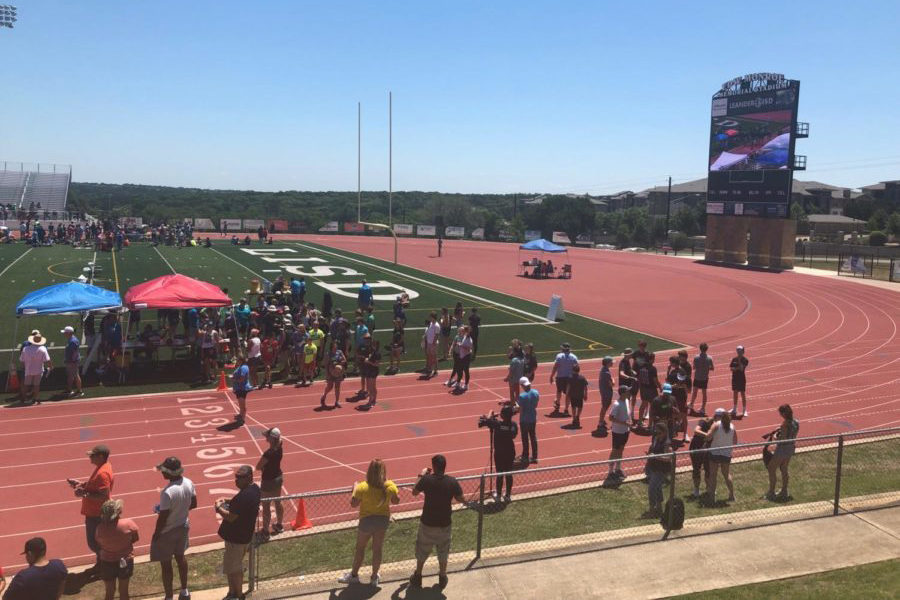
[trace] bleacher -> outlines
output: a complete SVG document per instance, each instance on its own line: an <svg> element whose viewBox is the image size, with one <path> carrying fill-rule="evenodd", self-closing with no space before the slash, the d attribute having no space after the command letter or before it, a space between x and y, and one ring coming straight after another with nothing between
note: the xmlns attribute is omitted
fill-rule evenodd
<svg viewBox="0 0 900 600"><path fill-rule="evenodd" d="M7 205L11 204L21 211L29 211L33 205L34 210L63 213L66 209L68 189L71 179L71 165L39 164L4 162L0 164L0 204Z"/></svg>

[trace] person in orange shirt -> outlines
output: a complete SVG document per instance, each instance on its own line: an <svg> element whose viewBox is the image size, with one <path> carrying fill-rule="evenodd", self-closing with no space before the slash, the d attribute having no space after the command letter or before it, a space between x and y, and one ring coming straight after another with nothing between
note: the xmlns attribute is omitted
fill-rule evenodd
<svg viewBox="0 0 900 600"><path fill-rule="evenodd" d="M85 527L87 544L97 557L96 564L87 571L92 575L99 575L99 555L101 549L95 538L96 528L100 524L101 508L104 502L110 499L114 479L113 472L109 459L110 451L107 446L101 444L92 448L87 454L95 469L86 481L79 481L71 478L67 480L74 490L75 496L82 499L81 513L85 518Z"/></svg>

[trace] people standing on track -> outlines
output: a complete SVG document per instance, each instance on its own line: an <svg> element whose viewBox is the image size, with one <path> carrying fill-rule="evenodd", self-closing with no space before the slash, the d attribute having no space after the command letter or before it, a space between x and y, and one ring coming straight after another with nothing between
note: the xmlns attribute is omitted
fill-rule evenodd
<svg viewBox="0 0 900 600"><path fill-rule="evenodd" d="M510 361L507 375L503 380L508 383L509 389L509 403L514 404L519 396L519 381L524 375L524 354L520 345L516 344L517 340L513 340L514 343L509 347L508 354Z"/></svg>
<svg viewBox="0 0 900 600"><path fill-rule="evenodd" d="M129 584L134 568L133 544L139 540L139 530L137 525L132 519L122 518L123 504L121 499L105 501L101 507L101 521L95 533L96 540L100 547L100 577L105 586L105 600L113 600L118 586L120 600L129 600Z"/></svg>
<svg viewBox="0 0 900 600"><path fill-rule="evenodd" d="M732 447L738 443L737 432L732 423L731 413L723 412L721 419L712 425L708 434L710 454L709 456L711 468L708 485L708 502L710 506L714 506L716 502L717 479L719 470L721 470L729 493L728 501L733 502L735 498L732 478L730 472L730 465L733 451Z"/></svg>
<svg viewBox="0 0 900 600"><path fill-rule="evenodd" d="M687 433L688 423L687 388L687 375L682 367L678 356L672 355L669 360L669 365L667 369L666 382L671 386L679 418L675 428L675 432L681 432L683 441L687 443L690 439Z"/></svg>
<svg viewBox="0 0 900 600"><path fill-rule="evenodd" d="M515 441L518 436L518 426L512 419L514 412L514 406L506 405L501 409L499 421L492 410L488 418L483 421L490 430L493 437L494 463L496 474L496 489L492 496L494 501L509 503L511 499L511 493L514 477L510 474L513 469L515 461ZM504 481L506 485L506 492L504 496Z"/></svg>
<svg viewBox="0 0 900 600"><path fill-rule="evenodd" d="M74 397L83 397L82 383L80 375L80 341L75 334L75 329L71 326L66 326L61 332L64 336L66 340L66 344L64 354L64 363L66 371L66 395Z"/></svg>
<svg viewBox="0 0 900 600"><path fill-rule="evenodd" d="M691 414L702 417L706 417L707 391L710 373L714 371L714 364L712 358L707 354L708 344L704 342L699 345L700 353L693 360L693 385L689 410ZM699 412L695 412L694 408L698 390L702 391L702 404Z"/></svg>
<svg viewBox="0 0 900 600"><path fill-rule="evenodd" d="M570 416L568 409L569 407L569 398L567 393L569 378L572 376L573 368L578 362L577 356L571 352L570 345L568 342L561 344L561 352L557 354L551 372L549 380L551 386L556 378L556 397L553 414L556 416ZM565 404L565 409L560 414L561 395L566 393Z"/></svg>
<svg viewBox="0 0 900 600"><path fill-rule="evenodd" d="M178 600L190 600L190 593L188 589L188 564L185 553L189 545L189 532L190 528L189 511L197 507L197 499L193 482L184 476L181 461L176 457L170 456L156 467L168 482L160 494L160 502L155 509L158 515L150 546L150 561L160 563L162 580L166 600L173 600L173 557L177 565L181 588L178 596Z"/></svg>
<svg viewBox="0 0 900 600"><path fill-rule="evenodd" d="M625 475L621 468L621 459L630 434L630 413L629 400L631 388L627 385L620 385L618 391L618 397L612 405L610 416L612 439L612 448L609 455L609 469L606 480L616 480L620 482L625 479Z"/></svg>
<svg viewBox="0 0 900 600"><path fill-rule="evenodd" d="M250 380L250 369L246 363L246 360L242 357L238 357L236 367L232 374L232 390L236 397L239 405L239 412L235 416L235 422L240 425L244 424L247 410L246 405L247 396L252 387Z"/></svg>
<svg viewBox="0 0 900 600"><path fill-rule="evenodd" d="M262 388L272 388L272 371L275 366L279 350L279 345L274 329L265 336L261 343L260 352L260 357L264 371L263 378Z"/></svg>
<svg viewBox="0 0 900 600"><path fill-rule="evenodd" d="M447 387L451 387L457 392L466 392L470 379L470 365L472 349L472 340L468 333L468 326L460 326L451 346L451 353L453 357L453 371L449 379L446 383Z"/></svg>
<svg viewBox="0 0 900 600"><path fill-rule="evenodd" d="M612 374L610 368L614 359L610 356L605 356L602 360L602 365L599 373L598 388L601 399L601 411L599 416L597 428L591 434L600 437L605 437L608 432L605 417L612 404L614 392L614 383Z"/></svg>
<svg viewBox="0 0 900 600"><path fill-rule="evenodd" d="M399 318L395 318L393 324L393 328L390 346L390 365L385 375L392 375L399 372L401 359L405 352L405 333L403 321Z"/></svg>
<svg viewBox="0 0 900 600"><path fill-rule="evenodd" d="M439 258L442 256L443 238L440 236L438 236L437 241L438 256Z"/></svg>
<svg viewBox="0 0 900 600"><path fill-rule="evenodd" d="M440 325L438 324L436 312L432 311L426 323L425 331L422 340L422 346L425 353L426 362L424 372L426 378L430 378L437 375L437 357L438 345L440 334Z"/></svg>
<svg viewBox="0 0 900 600"><path fill-rule="evenodd" d="M246 364L249 371L249 381L253 387L259 387L258 376L258 372L262 364L261 353L261 340L259 336L260 332L259 329L253 328L250 332L250 336L247 341L247 359Z"/></svg>
<svg viewBox="0 0 900 600"><path fill-rule="evenodd" d="M35 537L26 541L23 552L28 566L17 573L11 581L3 596L3 600L57 600L62 596L68 572L63 562L58 559L46 559L47 548L46 541L40 537Z"/></svg>
<svg viewBox="0 0 900 600"><path fill-rule="evenodd" d="M799 432L799 422L795 420L791 406L783 403L778 409L779 413L783 420L779 428L774 434L775 439L779 441L767 466L769 478L769 488L764 497L770 501L786 502L791 499L788 490L789 476L788 469L791 458L795 454L796 445L795 440ZM774 494L777 481L777 474L780 470L782 478L780 493Z"/></svg>
<svg viewBox="0 0 900 600"><path fill-rule="evenodd" d="M229 500L221 498L216 501L214 507L215 512L223 518L217 534L225 541L225 549L223 557L223 571L228 581L228 599L233 600L240 600L244 599L243 588L243 574L244 568L243 559L252 540L257 519L260 508L261 494L260 488L253 482L253 469L248 465L244 465L235 470L235 483L239 491Z"/></svg>
<svg viewBox="0 0 900 600"><path fill-rule="evenodd" d="M448 308L442 306L439 319L440 333L440 353L442 358L438 359L442 362L448 360L451 341L452 325L452 320Z"/></svg>
<svg viewBox="0 0 900 600"><path fill-rule="evenodd" d="M96 556L96 564L85 572L91 575L98 575L100 567L100 547L95 538L95 532L100 520L102 504L109 499L113 488L114 478L112 466L109 461L110 451L107 445L99 444L86 453L94 469L88 479L84 482L69 478L67 481L74 491L75 496L81 498L81 513L85 518L85 529L87 545Z"/></svg>
<svg viewBox="0 0 900 600"><path fill-rule="evenodd" d="M390 523L390 504L398 505L400 501L398 488L394 482L386 478L386 467L381 459L376 458L371 461L367 469L365 482L354 483L350 503L353 508L359 508L359 520L357 534L357 539L351 571L343 575L338 581L343 584L352 584L359 583L359 570L364 560L369 540L372 539L372 572L369 584L377 587L380 582L379 571L382 560L382 552L385 535Z"/></svg>
<svg viewBox="0 0 900 600"><path fill-rule="evenodd" d="M633 350L630 348L626 348L623 353L618 365L618 379L620 387L626 384L629 388L630 410L631 410L630 417L632 422L636 421L634 413L635 407L635 403L638 387L637 378L633 366Z"/></svg>
<svg viewBox="0 0 900 600"><path fill-rule="evenodd" d="M19 359L24 364L24 379L21 387L23 403L27 405L40 404L41 402L39 397L41 381L44 375L45 369L49 372L53 369L51 358L45 346L47 340L41 334L39 330L33 330L28 338L27 343L22 350Z"/></svg>
<svg viewBox="0 0 900 600"><path fill-rule="evenodd" d="M730 368L732 375L731 385L733 396L733 407L731 413L733 417L738 418L747 417L749 414L747 410L746 387L746 369L749 365L749 361L745 356L745 348L740 344L736 349L736 356L730 361ZM740 395L742 403L742 412L739 416L737 410L738 396Z"/></svg>
<svg viewBox="0 0 900 600"><path fill-rule="evenodd" d="M519 412L519 427L522 438L522 452L517 461L523 464L538 464L538 444L536 434L537 408L540 397L539 392L533 388L530 379L522 376L519 380L519 384L523 391L519 395L516 402Z"/></svg>
<svg viewBox="0 0 900 600"><path fill-rule="evenodd" d="M326 374L326 386L320 400L320 405L323 410L326 406L326 400L329 392L334 388L335 401L334 408L341 408L340 397L341 386L345 376L347 365L346 357L336 341L331 341L331 348L325 368Z"/></svg>
<svg viewBox="0 0 900 600"><path fill-rule="evenodd" d="M473 343L472 363L476 358L478 350L478 344L481 322L481 316L478 314L477 307L472 307L468 314L469 334L472 339Z"/></svg>
<svg viewBox="0 0 900 600"><path fill-rule="evenodd" d="M283 455L283 448L280 429L276 427L272 427L263 434L269 446L263 453L256 466L256 470L261 472L260 488L263 499L282 496L283 474L281 467ZM283 533L283 504L281 500L270 501L262 500L262 534L265 536ZM269 527L271 520L271 506L274 502L276 521L270 531Z"/></svg>
<svg viewBox="0 0 900 600"><path fill-rule="evenodd" d="M538 360L535 352L533 343L530 342L524 345L524 376L528 378L532 381L534 381L537 368L538 368Z"/></svg>
<svg viewBox="0 0 900 600"><path fill-rule="evenodd" d="M635 359L637 365L637 376L640 394L640 404L638 421L642 422L646 418L651 403L657 396L661 389L657 369L654 364L655 356L653 353L645 353L644 357L639 357Z"/></svg>
<svg viewBox="0 0 900 600"><path fill-rule="evenodd" d="M380 341L372 339L367 345L367 350L361 367L364 383L364 391L368 400L367 404L357 407L361 410L368 410L376 406L377 400L377 381L380 371L380 364L382 357L380 350Z"/></svg>
<svg viewBox="0 0 900 600"><path fill-rule="evenodd" d="M572 368L572 374L570 378L566 392L567 401L571 403L573 420L568 427L572 429L581 429L580 418L584 405L588 396L589 381L580 373L580 365L576 364Z"/></svg>
<svg viewBox="0 0 900 600"><path fill-rule="evenodd" d="M411 588L421 588L423 567L432 549L436 549L439 566L439 588L444 589L448 583L447 568L452 535L452 506L453 499L460 503L465 503L461 487L456 479L446 474L446 458L439 454L432 457L431 462L432 466L421 471L412 492L413 497L423 493L425 497L415 545L416 568L410 579Z"/></svg>

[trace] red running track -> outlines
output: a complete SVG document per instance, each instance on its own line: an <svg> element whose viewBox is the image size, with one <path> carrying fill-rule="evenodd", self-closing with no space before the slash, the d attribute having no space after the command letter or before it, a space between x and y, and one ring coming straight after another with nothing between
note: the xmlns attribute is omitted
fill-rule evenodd
<svg viewBox="0 0 900 600"><path fill-rule="evenodd" d="M506 394L502 368L473 369L473 383L465 396L449 396L438 380L420 382L413 374L379 378L379 407L368 413L357 412L349 404L339 411L315 412L322 383L305 390L283 387L251 393L249 426L224 434L215 428L235 412L231 393L202 392L152 395L44 404L36 408L3 410L0 425L0 471L6 484L0 491L0 562L10 571L20 567L23 540L39 533L47 538L51 553L73 564L90 561L77 500L64 478L85 478L92 468L83 452L99 441L110 445L116 478L114 495L126 501L126 514L136 519L144 534L139 551L146 551L162 480L153 467L169 454L179 455L198 490L200 508L192 513L192 544L218 541L211 501L230 492L232 467L256 461L263 443L259 433L268 426L279 425L285 436L285 488L290 493L347 486L362 478L367 462L376 455L386 459L392 479L411 478L436 451L448 455L449 469L456 474L479 474L487 463L486 437L474 421ZM515 245L446 241L443 259L434 258L434 240L401 240L400 261L424 270L545 303L553 292L564 295L566 309L693 346L707 340L718 368L710 384L711 407L731 407L727 363L737 342L747 346L750 416L737 426L748 442L777 425L776 405L789 401L802 423L803 436L900 424L900 346L897 342L900 296L897 292L848 281L790 273L772 274L712 267L677 258L577 249L569 250L575 279L536 281L515 278ZM560 430L561 420L539 419L541 466L606 458L611 441L589 436L600 408L595 398L585 407L585 430ZM385 238L311 236L305 239L390 260L393 243ZM542 365L536 384L547 407L552 393ZM643 440L629 444L629 455L643 454ZM587 369L593 381L598 370L596 360ZM354 392L354 381L348 380L344 395Z"/></svg>

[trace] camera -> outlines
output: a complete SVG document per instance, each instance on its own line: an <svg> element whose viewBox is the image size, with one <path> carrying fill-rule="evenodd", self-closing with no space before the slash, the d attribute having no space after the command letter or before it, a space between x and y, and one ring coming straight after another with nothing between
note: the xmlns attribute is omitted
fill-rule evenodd
<svg viewBox="0 0 900 600"><path fill-rule="evenodd" d="M483 415L479 416L477 424L478 428L482 428L488 426L489 422L496 421L496 416L492 411L489 415Z"/></svg>

